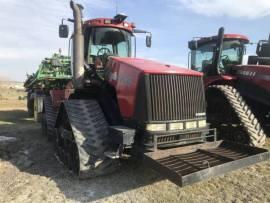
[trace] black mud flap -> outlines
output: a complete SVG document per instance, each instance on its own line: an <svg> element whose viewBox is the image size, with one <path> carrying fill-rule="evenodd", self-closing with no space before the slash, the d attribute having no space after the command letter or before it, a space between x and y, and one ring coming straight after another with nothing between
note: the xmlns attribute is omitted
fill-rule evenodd
<svg viewBox="0 0 270 203"><path fill-rule="evenodd" d="M168 179L181 187L184 186L201 181L208 178L223 174L230 171L255 164L256 163L270 159L270 153L268 150L234 143L226 141L218 141L214 142L210 142L206 143L163 150L157 150L153 152L144 153L144 163L155 170Z"/></svg>

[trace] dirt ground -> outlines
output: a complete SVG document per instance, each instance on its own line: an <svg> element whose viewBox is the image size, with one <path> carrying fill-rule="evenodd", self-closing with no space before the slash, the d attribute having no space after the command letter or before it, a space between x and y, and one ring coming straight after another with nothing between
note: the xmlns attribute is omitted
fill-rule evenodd
<svg viewBox="0 0 270 203"><path fill-rule="evenodd" d="M12 100L8 102L0 101L0 135L11 136L15 137L19 140L13 152L6 154L0 154L0 202L106 202L196 202L200 203L207 202L233 202L237 203L242 202L270 202L270 161L261 163L247 168L238 170L219 177L213 178L187 187L181 188L164 179L157 173L140 165L137 165L129 161L123 163L121 170L118 173L103 177L81 181L75 177L59 163L55 157L53 147L41 134L40 125L28 117L25 107L25 101ZM266 147L270 149L270 139L268 139Z"/></svg>

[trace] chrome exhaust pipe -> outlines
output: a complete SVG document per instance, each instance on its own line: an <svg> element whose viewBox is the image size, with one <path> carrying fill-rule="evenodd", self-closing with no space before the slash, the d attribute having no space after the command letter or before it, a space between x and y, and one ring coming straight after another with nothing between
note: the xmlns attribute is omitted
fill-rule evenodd
<svg viewBox="0 0 270 203"><path fill-rule="evenodd" d="M72 63L73 69L73 84L75 89L82 89L84 85L84 38L82 30L82 24L83 26L82 17L82 13L83 7L80 5L75 3L71 0L70 2L70 6L73 11L74 23L73 45L73 56L72 54L73 60L73 65Z"/></svg>

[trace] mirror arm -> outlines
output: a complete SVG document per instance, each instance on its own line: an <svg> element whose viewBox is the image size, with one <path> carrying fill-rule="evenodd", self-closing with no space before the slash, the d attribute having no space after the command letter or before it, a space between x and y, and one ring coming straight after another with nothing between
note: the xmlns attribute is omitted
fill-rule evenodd
<svg viewBox="0 0 270 203"><path fill-rule="evenodd" d="M142 34L150 34L151 38L152 37L152 33L148 31L137 29L133 29L133 33Z"/></svg>
<svg viewBox="0 0 270 203"><path fill-rule="evenodd" d="M150 45L147 45L148 48L152 47L151 46L152 33L148 31L137 29L133 29L133 35L134 33L137 34L135 33L140 34L147 34L146 39L146 41L149 36L150 39Z"/></svg>
<svg viewBox="0 0 270 203"><path fill-rule="evenodd" d="M67 21L73 23L75 22L74 19L72 19L68 18Z"/></svg>
<svg viewBox="0 0 270 203"><path fill-rule="evenodd" d="M67 19L63 18L62 17L61 23L63 26L64 22L64 21L68 21L69 22L74 23L74 19L68 18Z"/></svg>

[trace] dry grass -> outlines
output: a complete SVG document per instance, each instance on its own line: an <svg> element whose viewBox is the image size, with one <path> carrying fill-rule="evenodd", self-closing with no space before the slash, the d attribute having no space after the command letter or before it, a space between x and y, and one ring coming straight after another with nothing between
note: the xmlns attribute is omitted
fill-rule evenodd
<svg viewBox="0 0 270 203"><path fill-rule="evenodd" d="M8 83L0 82L0 109L11 109L18 108L20 109L25 108L26 104L26 92L22 89L21 88L17 89L16 87L20 87L22 85L18 85L18 83L6 82ZM21 100L18 99L22 98L21 99Z"/></svg>

